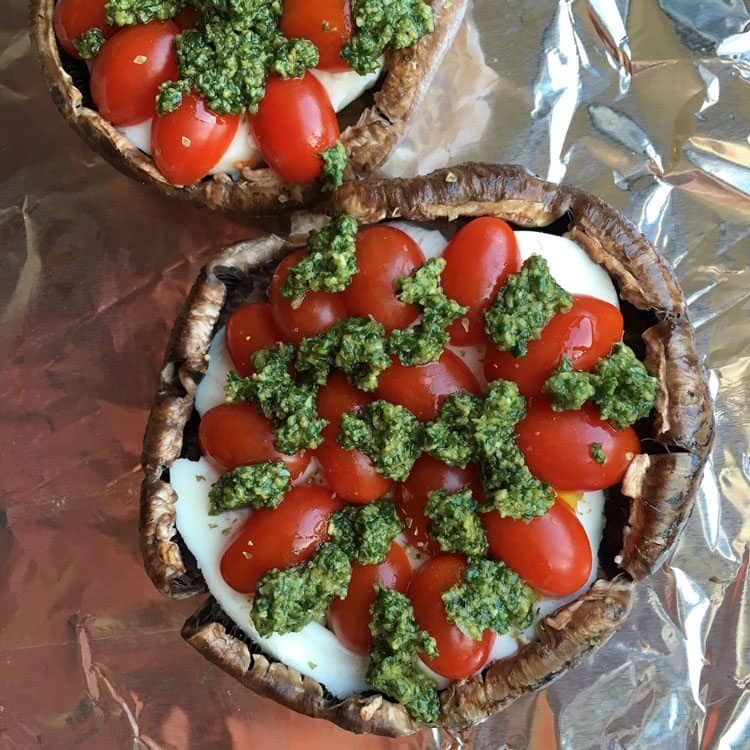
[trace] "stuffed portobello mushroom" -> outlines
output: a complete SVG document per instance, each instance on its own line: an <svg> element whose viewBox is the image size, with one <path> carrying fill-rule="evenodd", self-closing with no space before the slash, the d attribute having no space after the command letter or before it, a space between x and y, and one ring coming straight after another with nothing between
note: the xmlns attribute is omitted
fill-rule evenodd
<svg viewBox="0 0 750 750"><path fill-rule="evenodd" d="M247 687L300 712L330 720L352 731L398 736L432 725L460 731L484 720L523 694L546 685L610 638L629 614L633 584L656 569L685 526L713 434L711 405L681 291L663 258L619 213L590 194L541 181L520 167L471 164L417 178L350 182L334 194L325 214L296 217L288 236L269 236L223 249L200 274L173 329L144 442L140 540L147 570L158 589L174 598L211 594L183 627L184 639Z"/></svg>

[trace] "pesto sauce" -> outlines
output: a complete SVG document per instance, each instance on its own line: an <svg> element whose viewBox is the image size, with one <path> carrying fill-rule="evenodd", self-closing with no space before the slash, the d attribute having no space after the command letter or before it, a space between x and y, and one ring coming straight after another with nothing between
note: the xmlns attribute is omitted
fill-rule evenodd
<svg viewBox="0 0 750 750"><path fill-rule="evenodd" d="M456 493L450 493L444 489L428 492L425 513L429 520L428 529L429 534L438 544L441 551L482 557L487 554L488 548L486 534L477 512L478 505L473 496L471 490L467 489Z"/></svg>
<svg viewBox="0 0 750 750"><path fill-rule="evenodd" d="M386 558L395 537L404 529L393 503L389 501L379 501L360 506L349 505L335 514L329 523L328 531L330 536L346 553L351 560L362 565L370 565L382 563Z"/></svg>
<svg viewBox="0 0 750 750"><path fill-rule="evenodd" d="M602 445L598 442L594 442L589 445L589 449L591 457L598 463L602 465L606 463L606 457L603 451Z"/></svg>
<svg viewBox="0 0 750 750"><path fill-rule="evenodd" d="M448 395L443 403L439 416L425 425L422 449L432 457L450 466L465 468L468 463L477 458L477 449L475 437L475 426L482 409L482 398L469 393L463 392Z"/></svg>
<svg viewBox="0 0 750 750"><path fill-rule="evenodd" d="M274 508L278 506L286 493L291 489L290 473L282 461L271 462L267 461L247 466L241 466L223 474L211 487L209 492L210 514L215 515L223 512L247 507L258 508Z"/></svg>
<svg viewBox="0 0 750 750"><path fill-rule="evenodd" d="M543 392L549 396L551 407L556 411L573 409L578 411L594 394L594 388L589 373L574 370L571 361L564 355L560 364L544 384Z"/></svg>
<svg viewBox="0 0 750 750"><path fill-rule="evenodd" d="M92 59L98 55L106 40L103 35L102 31L98 28L93 27L87 30L78 38L73 41L73 45L76 50L82 59L87 60Z"/></svg>
<svg viewBox="0 0 750 750"><path fill-rule="evenodd" d="M186 6L188 0L105 0L105 15L107 24L117 26L127 26L137 24L144 24L154 20L162 21L173 18Z"/></svg>
<svg viewBox="0 0 750 750"><path fill-rule="evenodd" d="M339 139L335 144L319 154L323 162L323 169L320 177L321 189L325 192L332 192L342 185L347 162L347 155L346 150L342 142Z"/></svg>

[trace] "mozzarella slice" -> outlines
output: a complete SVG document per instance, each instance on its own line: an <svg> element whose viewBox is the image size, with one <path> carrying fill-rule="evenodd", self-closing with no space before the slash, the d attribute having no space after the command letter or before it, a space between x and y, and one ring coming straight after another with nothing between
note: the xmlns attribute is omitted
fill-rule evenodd
<svg viewBox="0 0 750 750"><path fill-rule="evenodd" d="M214 335L208 350L209 365L203 379L196 390L195 399L195 408L201 416L207 411L216 406L225 402L225 385L228 372L234 368L225 343L225 327L221 327Z"/></svg>
<svg viewBox="0 0 750 750"><path fill-rule="evenodd" d="M334 109L337 113L342 110L375 84L381 75L383 62L381 57L377 70L362 76L352 70L348 71L334 72L314 69L310 71L325 88Z"/></svg>

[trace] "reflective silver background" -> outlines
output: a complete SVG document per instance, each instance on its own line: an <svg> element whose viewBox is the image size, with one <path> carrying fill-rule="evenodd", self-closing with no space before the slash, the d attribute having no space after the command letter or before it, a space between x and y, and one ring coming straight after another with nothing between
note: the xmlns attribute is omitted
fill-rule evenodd
<svg viewBox="0 0 750 750"><path fill-rule="evenodd" d="M260 230L155 196L101 162L64 124L49 101L29 48L24 0L6 0L0 8L0 443L0 748L350 748L432 748L451 739L427 734L398 741L356 738L324 722L309 720L245 691L183 644L177 631L196 603L167 601L154 591L142 570L136 539L140 441L168 331L189 284L214 247ZM693 517L669 565L637 590L635 610L624 628L605 648L547 690L519 702L463 740L480 748L671 748L750 748L748 565L750 561L750 459L748 452L750 281L750 31L750 13L742 0L595 0L560 3L477 0L474 11L480 37L463 31L407 140L385 171L407 173L470 159L523 163L542 176L568 182L603 196L630 217L672 262L684 288L716 401L718 436Z"/></svg>

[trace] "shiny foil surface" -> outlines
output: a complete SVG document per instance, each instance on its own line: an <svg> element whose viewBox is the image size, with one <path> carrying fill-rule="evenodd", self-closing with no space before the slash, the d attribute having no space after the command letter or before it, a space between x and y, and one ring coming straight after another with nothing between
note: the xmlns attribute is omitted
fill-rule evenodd
<svg viewBox="0 0 750 750"><path fill-rule="evenodd" d="M750 748L750 655L748 585L750 554L749 430L750 334L750 12L742 0L477 1L406 140L383 170L389 174L409 174L471 159L523 164L543 177L584 188L611 202L636 224L669 259L683 285L715 403L718 435L688 528L668 562L649 580L637 586L634 610L624 627L607 645L549 688L526 698L461 738L428 732L396 741L355 737L327 723L299 716L242 688L181 641L179 628L199 602L166 600L154 590L142 568L137 537L140 444L167 335L188 288L212 249L268 229L270 225L244 224L164 198L121 175L89 150L60 118L46 91L29 45L25 0L0 3L0 405L2 437L0 444L0 748L171 748L393 748L398 750L455 746L544 750L604 748Z"/></svg>

